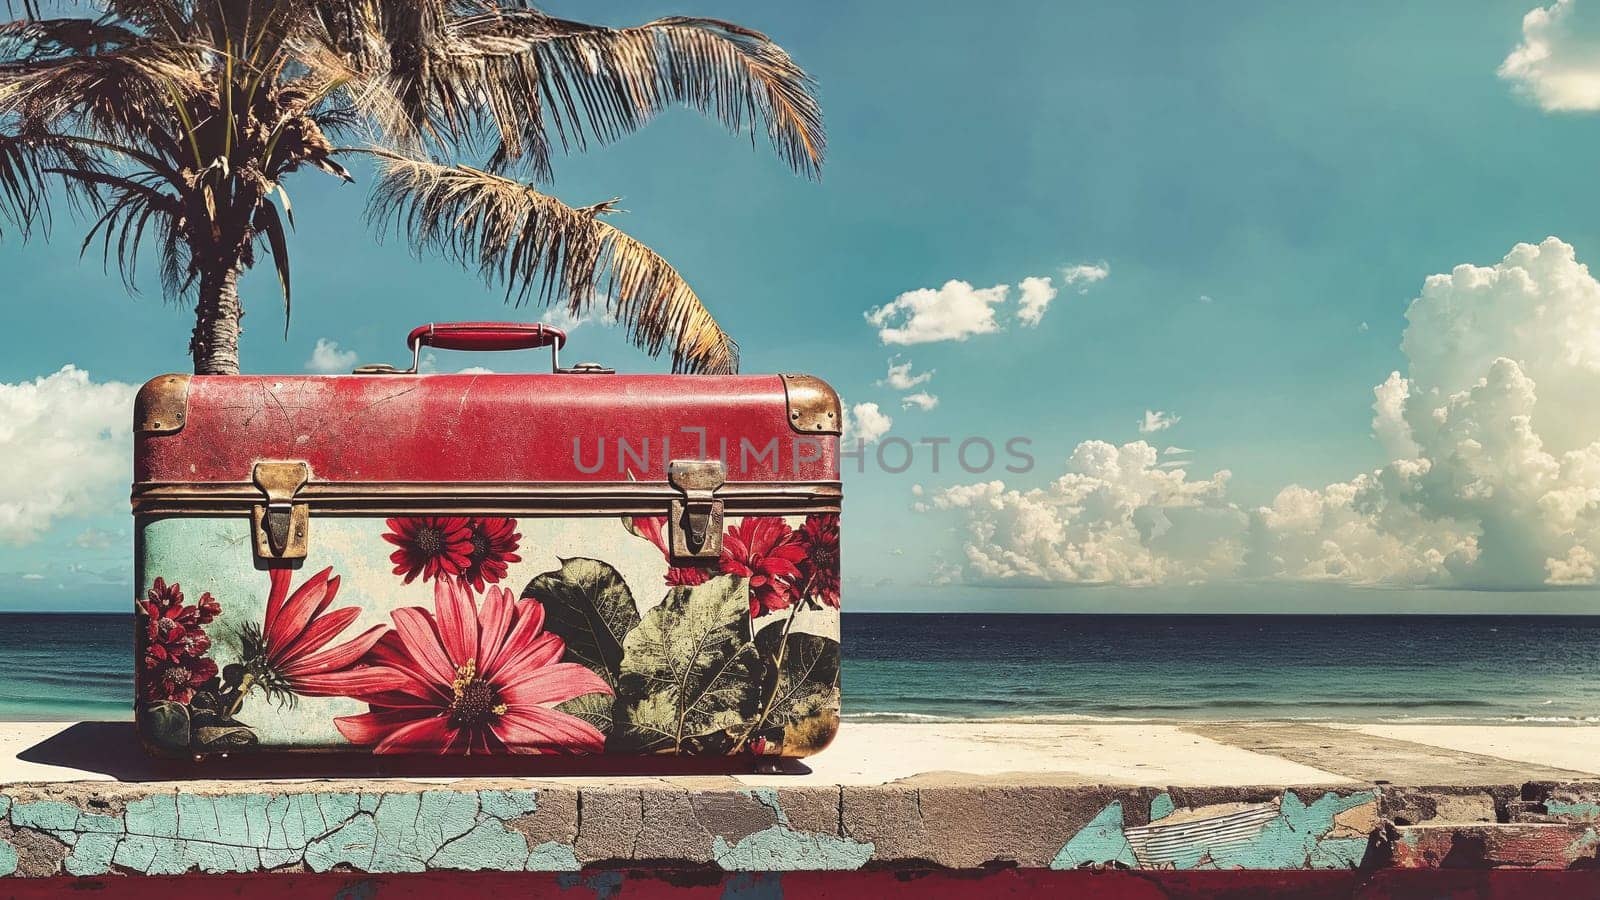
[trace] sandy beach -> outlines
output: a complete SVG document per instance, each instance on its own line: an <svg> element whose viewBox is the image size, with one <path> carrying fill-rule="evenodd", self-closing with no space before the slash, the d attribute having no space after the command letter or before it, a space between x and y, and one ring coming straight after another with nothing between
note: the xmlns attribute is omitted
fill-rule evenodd
<svg viewBox="0 0 1600 900"><path fill-rule="evenodd" d="M1535 779L1580 780L1600 776L1600 727L1445 725L1367 725L1253 722L1166 724L1132 723L1033 724L967 722L930 724L846 724L831 748L805 762L806 777L850 786L900 781L936 782L949 776L1006 778L1021 773L1058 783L1151 786L1328 785L1362 782L1405 784L1513 784ZM0 783L88 780L129 780L148 767L127 723L0 723ZM796 775L736 775L751 784L792 784Z"/></svg>

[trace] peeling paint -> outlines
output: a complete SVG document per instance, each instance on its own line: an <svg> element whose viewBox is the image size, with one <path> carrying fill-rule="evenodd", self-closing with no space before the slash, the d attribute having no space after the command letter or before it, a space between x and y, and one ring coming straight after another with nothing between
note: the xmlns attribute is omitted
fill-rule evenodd
<svg viewBox="0 0 1600 900"><path fill-rule="evenodd" d="M1600 820L1600 803L1581 800L1565 800L1557 798L1548 798L1543 802L1548 815L1576 820L1587 821Z"/></svg>
<svg viewBox="0 0 1600 900"><path fill-rule="evenodd" d="M1149 818L1151 822L1156 822L1172 814L1175 809L1175 803L1169 793L1163 792L1151 800Z"/></svg>
<svg viewBox="0 0 1600 900"><path fill-rule="evenodd" d="M530 855L526 838L520 833L506 827L499 819L491 818L480 822L465 834L444 844L427 862L428 868L473 871L497 870L512 871L525 868Z"/></svg>
<svg viewBox="0 0 1600 900"><path fill-rule="evenodd" d="M15 804L11 812L11 819L14 827L27 828L52 832L58 831L71 832L75 830L80 813L79 809L71 804L59 801L35 801Z"/></svg>
<svg viewBox="0 0 1600 900"><path fill-rule="evenodd" d="M501 790L484 790L479 792L479 806L486 815L503 820L507 820L534 813L538 807L536 791L526 790L505 791Z"/></svg>
<svg viewBox="0 0 1600 900"><path fill-rule="evenodd" d="M534 848L529 854L524 869L528 871L563 872L575 872L582 869L573 847L556 842L546 842Z"/></svg>
<svg viewBox="0 0 1600 900"><path fill-rule="evenodd" d="M815 871L859 869L872 859L875 845L829 835L797 831L778 825L750 835L731 845L722 836L715 836L711 855L719 866L727 871Z"/></svg>
<svg viewBox="0 0 1600 900"><path fill-rule="evenodd" d="M1179 812L1169 794L1160 794L1150 803L1151 825L1125 828L1122 801L1113 801L1067 841L1050 865L1054 870L1112 863L1133 867L1292 869L1315 868L1348 868L1358 866L1365 854L1367 838L1343 833L1335 837L1336 818L1349 818L1348 813L1365 807L1375 823L1377 792L1369 791L1341 795L1330 791L1307 806L1294 791L1285 791L1275 802L1264 804L1226 803Z"/></svg>
<svg viewBox="0 0 1600 900"><path fill-rule="evenodd" d="M776 791L770 788L757 788L740 792L773 810L778 824L749 835L731 844L721 835L714 836L712 856L719 866L731 871L857 870L872 859L875 846L830 834L796 830L791 827L788 815L782 807Z"/></svg>
<svg viewBox="0 0 1600 900"><path fill-rule="evenodd" d="M580 867L572 847L549 841L530 851L526 837L504 823L537 811L537 793L529 790L432 791L381 794L336 792L204 794L163 792L129 801L121 816L87 812L62 800L17 801L0 794L0 805L15 828L49 835L69 847L60 870L78 876L105 875L119 869L151 875L175 875L196 871L214 874L266 871L302 863L313 871L326 871L342 864L365 872L422 872L431 868L469 870L574 870ZM10 842L0 841L0 877L17 872L20 854Z"/></svg>
<svg viewBox="0 0 1600 900"><path fill-rule="evenodd" d="M1380 790L1202 792L1193 796L1207 805L1180 807L1186 795L1135 789L1107 794L1102 787L1069 794L923 786L915 792L915 813L902 787L751 788L691 787L652 806L617 788L472 789L466 786L387 791L370 786L342 791L311 784L296 790L253 783L233 785L29 788L30 794L0 794L0 876L107 875L349 870L377 874L437 871L571 872L564 884L587 887L603 898L612 888L600 872L582 873L584 865L648 864L661 857L745 873L860 869L912 863L969 868L991 861L1058 870L1089 866L1201 869L1349 869L1367 861L1368 837L1380 823ZM1580 821L1569 825L1483 826L1494 858L1537 853L1552 866L1572 866L1593 860L1600 849L1600 826ZM1465 859L1470 849L1437 827L1425 838L1403 830L1397 857L1417 865L1452 852ZM750 900L777 897L778 881L753 876L725 881L727 896ZM1582 815L1586 786L1569 786L1553 810ZM670 833L674 809L696 818L682 834ZM1439 799L1405 788L1404 798ZM973 840L990 840L975 853Z"/></svg>
<svg viewBox="0 0 1600 900"><path fill-rule="evenodd" d="M1075 868L1086 865L1101 865L1114 862L1129 867L1137 867L1138 862L1124 832L1124 815L1121 801L1113 801L1066 843L1049 866L1057 870Z"/></svg>

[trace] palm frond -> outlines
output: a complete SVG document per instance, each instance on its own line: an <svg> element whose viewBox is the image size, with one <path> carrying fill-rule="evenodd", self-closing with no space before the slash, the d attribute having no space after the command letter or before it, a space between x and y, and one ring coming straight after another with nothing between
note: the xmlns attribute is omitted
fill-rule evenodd
<svg viewBox="0 0 1600 900"><path fill-rule="evenodd" d="M551 136L565 149L583 150L590 141L609 142L637 130L669 106L685 105L717 118L734 132L765 130L779 157L799 174L819 176L827 143L812 80L782 48L760 33L716 19L671 17L628 28L613 29L558 19L531 9L497 9L451 19L441 37L422 55L395 60L390 77L406 79L408 90L401 95L403 109L433 132L464 143L486 124L498 136L497 158L509 162L522 159L536 179L548 179Z"/></svg>
<svg viewBox="0 0 1600 900"><path fill-rule="evenodd" d="M56 135L0 133L0 217L14 225L25 240L36 226L48 234L52 219L49 201L49 176L60 176L65 169L93 172L97 165L92 155L70 140ZM95 196L94 186L85 180L63 177L71 202L92 201Z"/></svg>
<svg viewBox="0 0 1600 900"><path fill-rule="evenodd" d="M276 207L268 197L258 203L255 211L253 225L257 233L264 235L278 275L284 306L284 337L288 336L292 310L289 254L284 225Z"/></svg>
<svg viewBox="0 0 1600 900"><path fill-rule="evenodd" d="M75 55L86 55L119 48L141 41L138 33L113 21L82 18L53 18L49 19L24 19L0 24L0 58L11 63L33 63Z"/></svg>
<svg viewBox="0 0 1600 900"><path fill-rule="evenodd" d="M159 44L138 44L111 52L25 61L10 69L0 66L0 111L16 114L29 123L52 130L93 135L127 145L152 145L160 154L176 159L182 152L173 130L173 109L203 90L203 80L192 56L199 49Z"/></svg>
<svg viewBox="0 0 1600 900"><path fill-rule="evenodd" d="M590 312L598 303L626 329L633 343L654 356L669 348L676 372L727 373L737 372L738 349L678 272L652 250L600 218L614 209L614 201L576 209L517 180L464 166L446 166L374 150L380 172L368 218L381 227L390 224L420 250L429 246L464 264L477 267L484 278L504 282L509 300L519 304L533 298L546 306L558 300L575 316Z"/></svg>
<svg viewBox="0 0 1600 900"><path fill-rule="evenodd" d="M93 224L82 242L81 251L86 253L98 237L102 245L103 266L109 271L114 259L125 285L130 292L137 293L137 272L140 252L148 227L154 223L160 231L163 293L170 299L178 300L184 288L182 267L176 262L177 254L188 252L171 245L186 244L179 235L179 222L182 216L181 201L161 191L157 186L162 181L151 172L135 176L99 175L95 180L106 188L107 198L103 212Z"/></svg>

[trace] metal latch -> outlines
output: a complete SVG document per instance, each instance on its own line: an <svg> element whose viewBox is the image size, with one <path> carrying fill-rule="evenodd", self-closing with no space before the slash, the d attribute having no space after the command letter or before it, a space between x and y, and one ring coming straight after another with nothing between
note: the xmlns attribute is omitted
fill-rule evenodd
<svg viewBox="0 0 1600 900"><path fill-rule="evenodd" d="M720 460L672 460L668 467L669 482L683 493L683 497L671 500L668 524L668 538L672 556L676 559L702 559L719 557L722 549L724 509L722 500L715 497L714 492L725 483L725 468Z"/></svg>
<svg viewBox="0 0 1600 900"><path fill-rule="evenodd" d="M302 559L307 556L309 523L309 509L307 504L293 502L297 492L309 479L309 465L300 461L265 461L256 463L253 469L253 482L265 494L266 502L252 507L253 532L255 551L259 558L285 560Z"/></svg>

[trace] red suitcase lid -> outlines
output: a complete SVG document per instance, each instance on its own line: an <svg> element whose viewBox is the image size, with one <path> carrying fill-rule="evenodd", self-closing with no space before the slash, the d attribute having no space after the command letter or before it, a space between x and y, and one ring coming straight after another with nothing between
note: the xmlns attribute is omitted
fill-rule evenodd
<svg viewBox="0 0 1600 900"><path fill-rule="evenodd" d="M254 464L264 460L300 460L308 464L312 482L662 482L672 459L723 459L727 482L833 482L839 480L838 434L842 416L837 395L822 380L802 375L620 375L578 367L545 374L400 374L386 367L365 367L354 375L159 376L142 387L135 404L134 479L140 484L248 483ZM423 345L449 349L504 350L563 345L566 335L546 325L517 323L455 323L417 328L408 340L415 358Z"/></svg>

